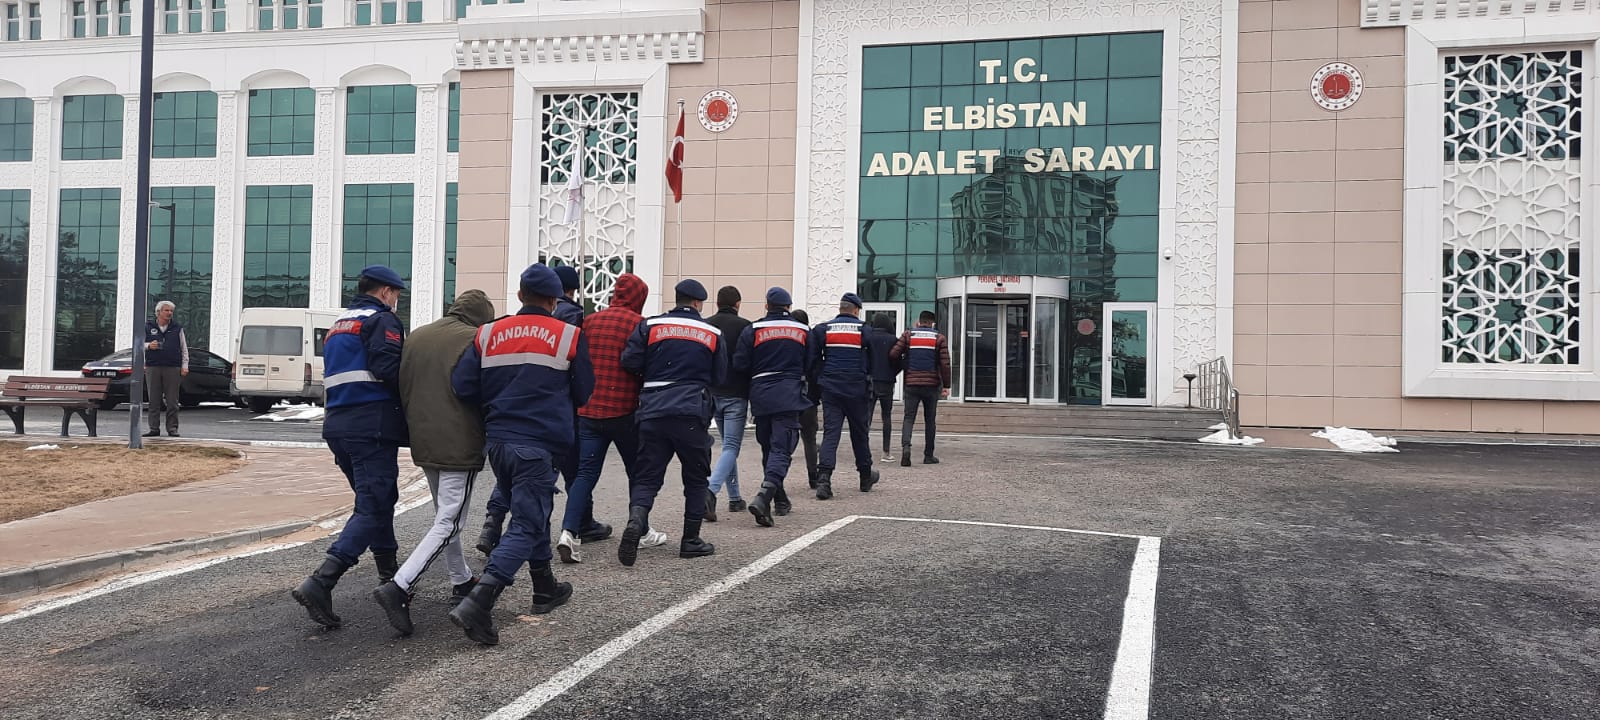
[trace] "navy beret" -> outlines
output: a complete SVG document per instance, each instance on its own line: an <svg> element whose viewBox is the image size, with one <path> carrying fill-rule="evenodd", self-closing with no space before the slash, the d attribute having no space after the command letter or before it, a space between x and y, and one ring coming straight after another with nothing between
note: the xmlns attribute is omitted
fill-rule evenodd
<svg viewBox="0 0 1600 720"><path fill-rule="evenodd" d="M369 278L384 285L402 290L406 290L406 284L396 271L386 266L380 265L372 265L363 269L360 274L361 277Z"/></svg>
<svg viewBox="0 0 1600 720"><path fill-rule="evenodd" d="M572 266L560 266L553 269L559 278L564 290L577 290L580 286L580 282L577 271Z"/></svg>
<svg viewBox="0 0 1600 720"><path fill-rule="evenodd" d="M863 307L863 300L855 293L851 292L843 295L840 302L843 303L847 303L859 308Z"/></svg>
<svg viewBox="0 0 1600 720"><path fill-rule="evenodd" d="M565 294L561 281L556 272L541 262L527 268L520 276L520 289L528 293L557 299Z"/></svg>
<svg viewBox="0 0 1600 720"><path fill-rule="evenodd" d="M767 291L766 298L766 304L774 306L787 306L792 305L792 299L789 292L780 287L772 287Z"/></svg>
<svg viewBox="0 0 1600 720"><path fill-rule="evenodd" d="M706 289L700 282L694 279L686 279L679 282L675 287L675 294L700 301L705 301L708 296Z"/></svg>

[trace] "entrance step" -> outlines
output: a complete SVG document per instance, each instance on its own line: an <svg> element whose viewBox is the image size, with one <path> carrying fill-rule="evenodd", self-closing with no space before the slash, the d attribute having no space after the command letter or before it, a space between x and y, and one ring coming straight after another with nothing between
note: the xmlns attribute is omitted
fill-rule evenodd
<svg viewBox="0 0 1600 720"><path fill-rule="evenodd" d="M1070 436L1193 441L1214 432L1208 428L1222 421L1220 413L1204 409L1115 407L1076 405L1038 405L968 402L964 403L940 402L938 428L940 434L1022 435L1064 437Z"/></svg>

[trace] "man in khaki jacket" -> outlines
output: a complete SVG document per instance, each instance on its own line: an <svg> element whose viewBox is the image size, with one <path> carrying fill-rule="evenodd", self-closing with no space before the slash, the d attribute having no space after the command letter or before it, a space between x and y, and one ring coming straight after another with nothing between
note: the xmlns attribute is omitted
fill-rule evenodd
<svg viewBox="0 0 1600 720"><path fill-rule="evenodd" d="M414 630L408 610L415 581L440 554L444 555L456 602L468 594L476 582L458 540L462 519L477 474L484 465L485 436L481 412L458 401L451 386L451 372L472 342L480 326L495 318L493 305L479 289L462 292L443 318L414 331L407 339L400 365L400 393L408 423L413 429L411 448L413 462L424 470L437 509L433 525L391 581L372 591L394 628L407 636Z"/></svg>

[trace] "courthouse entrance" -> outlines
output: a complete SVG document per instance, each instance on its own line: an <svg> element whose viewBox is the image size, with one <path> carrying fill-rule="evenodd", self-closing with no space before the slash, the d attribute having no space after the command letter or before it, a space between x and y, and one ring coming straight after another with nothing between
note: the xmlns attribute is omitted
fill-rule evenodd
<svg viewBox="0 0 1600 720"><path fill-rule="evenodd" d="M1068 283L1065 278L989 275L938 279L937 322L949 338L954 373L952 397L966 401L1021 403L1036 402L1053 403L1062 401L1061 387L1063 348L1062 322L1066 314Z"/></svg>

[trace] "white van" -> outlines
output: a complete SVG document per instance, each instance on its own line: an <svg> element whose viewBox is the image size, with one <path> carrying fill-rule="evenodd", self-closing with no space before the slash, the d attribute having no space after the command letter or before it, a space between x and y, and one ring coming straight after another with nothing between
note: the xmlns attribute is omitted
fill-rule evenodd
<svg viewBox="0 0 1600 720"><path fill-rule="evenodd" d="M325 335L342 311L299 308L248 308L241 311L241 328L235 350L233 393L257 413L264 413L281 400L320 404L323 400L323 346Z"/></svg>

